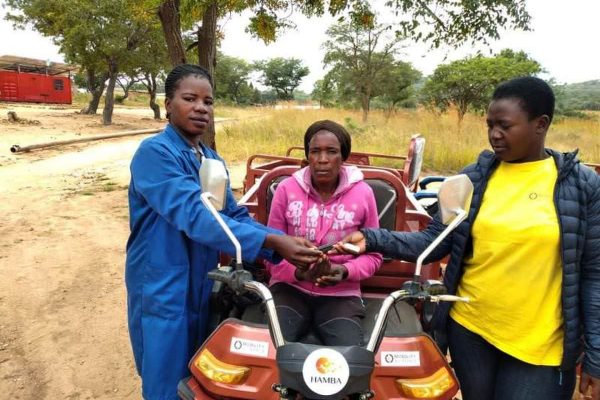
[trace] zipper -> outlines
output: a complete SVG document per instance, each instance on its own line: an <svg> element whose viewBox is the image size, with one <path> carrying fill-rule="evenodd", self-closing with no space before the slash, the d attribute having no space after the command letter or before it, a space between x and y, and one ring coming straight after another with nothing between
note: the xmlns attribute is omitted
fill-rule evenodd
<svg viewBox="0 0 600 400"><path fill-rule="evenodd" d="M562 386L563 384L563 372L561 367L558 368L559 376L559 386Z"/></svg>
<svg viewBox="0 0 600 400"><path fill-rule="evenodd" d="M564 302L565 282L565 275L563 255L564 238L563 237L563 228L558 207L558 200L559 184L561 180L561 172L556 160L552 154L557 170L557 178L555 183L553 201L559 229L559 252L561 271L562 278L561 281L561 301L563 324L563 355L561 361L561 367L564 360L564 350L566 347L566 343L567 337L565 328L564 313L565 306ZM560 383L562 386L562 370L559 366L560 378Z"/></svg>

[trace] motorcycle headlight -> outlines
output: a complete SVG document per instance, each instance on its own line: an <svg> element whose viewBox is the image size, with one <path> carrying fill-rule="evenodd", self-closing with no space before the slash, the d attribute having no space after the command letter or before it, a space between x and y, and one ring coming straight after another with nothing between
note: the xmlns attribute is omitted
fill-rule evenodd
<svg viewBox="0 0 600 400"><path fill-rule="evenodd" d="M241 384L245 382L250 373L251 369L247 367L234 365L226 363L218 359L208 350L204 348L199 357L194 362L195 365L205 377L213 381L228 384Z"/></svg>
<svg viewBox="0 0 600 400"><path fill-rule="evenodd" d="M422 399L435 398L442 395L453 386L453 378L446 368L442 367L433 374L425 378L409 379L396 379L396 383L401 391L409 397Z"/></svg>

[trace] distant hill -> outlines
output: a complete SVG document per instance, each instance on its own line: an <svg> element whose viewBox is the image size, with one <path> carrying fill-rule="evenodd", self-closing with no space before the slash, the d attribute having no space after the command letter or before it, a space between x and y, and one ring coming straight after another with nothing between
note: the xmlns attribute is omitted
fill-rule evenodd
<svg viewBox="0 0 600 400"><path fill-rule="evenodd" d="M593 80L579 83L562 85L558 85L554 87L556 94L558 108L564 110L600 110L600 80Z"/></svg>

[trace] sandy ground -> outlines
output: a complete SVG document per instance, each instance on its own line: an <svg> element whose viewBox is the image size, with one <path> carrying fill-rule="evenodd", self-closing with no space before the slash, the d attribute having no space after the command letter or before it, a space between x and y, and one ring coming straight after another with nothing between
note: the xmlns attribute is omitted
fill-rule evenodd
<svg viewBox="0 0 600 400"><path fill-rule="evenodd" d="M44 142L70 139L130 130L163 127L165 122L155 122L149 109L116 109L112 126L101 126L101 116L78 115L76 108L7 104L0 104L0 399L140 399L140 383L135 371L127 332L124 279L124 250L129 230L126 187L129 181L129 161L140 142L149 134L60 147L27 153L12 154L9 149L14 143L22 146ZM10 109L31 123L11 124L5 119ZM242 171L235 170L234 181L241 181Z"/></svg>

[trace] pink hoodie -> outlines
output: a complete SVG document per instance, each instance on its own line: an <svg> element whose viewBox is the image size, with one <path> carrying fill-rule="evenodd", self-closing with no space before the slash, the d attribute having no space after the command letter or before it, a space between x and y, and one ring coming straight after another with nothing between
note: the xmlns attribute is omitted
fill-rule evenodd
<svg viewBox="0 0 600 400"><path fill-rule="evenodd" d="M275 192L270 211L268 226L278 229L290 235L304 237L317 245L334 243L360 228L378 228L379 224L375 198L371 188L363 180L363 173L356 166L342 166L340 173L340 181L334 194L327 202L322 203L319 195L312 185L310 171L307 166L280 183ZM332 296L360 296L360 281L372 276L382 263L382 256L377 253L367 253L359 256L345 255L331 256L331 262L345 265L348 271L347 278L336 285L327 287L319 287L311 282L296 280L294 273L296 268L285 260L278 264L266 263L271 276L270 285L282 281L310 294Z"/></svg>

